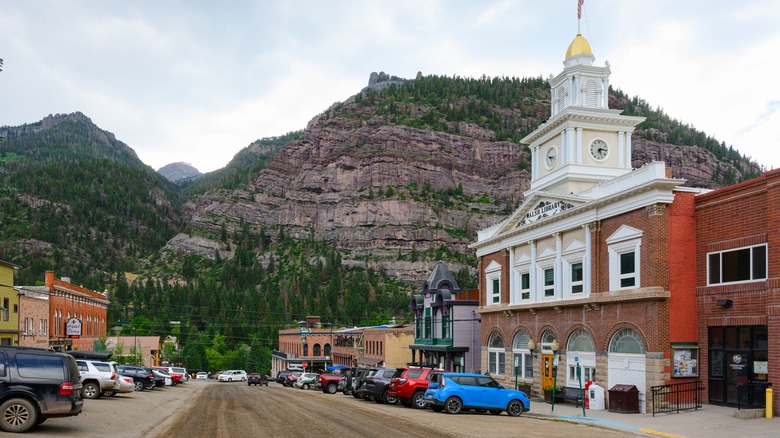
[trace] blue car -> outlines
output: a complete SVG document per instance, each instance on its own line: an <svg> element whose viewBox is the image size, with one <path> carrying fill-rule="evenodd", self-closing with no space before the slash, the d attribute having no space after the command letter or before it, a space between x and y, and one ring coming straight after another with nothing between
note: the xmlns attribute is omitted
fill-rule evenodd
<svg viewBox="0 0 780 438"><path fill-rule="evenodd" d="M486 410L495 415L499 415L502 411L506 411L509 416L520 416L524 412L530 410L530 401L525 393L505 388L489 376L479 374L461 373L443 373L438 377L436 382L432 381L424 395L424 400L434 411L439 412L443 410L451 414L456 414L465 409L475 409Z"/></svg>

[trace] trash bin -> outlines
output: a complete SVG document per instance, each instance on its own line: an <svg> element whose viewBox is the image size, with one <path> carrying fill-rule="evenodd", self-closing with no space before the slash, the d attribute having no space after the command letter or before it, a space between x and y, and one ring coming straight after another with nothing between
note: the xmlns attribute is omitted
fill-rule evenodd
<svg viewBox="0 0 780 438"><path fill-rule="evenodd" d="M604 388L595 384L591 384L588 389L589 409L594 410L605 410L605 405Z"/></svg>
<svg viewBox="0 0 780 438"><path fill-rule="evenodd" d="M614 385L609 391L609 412L626 413L640 413L638 397L638 388L634 385Z"/></svg>

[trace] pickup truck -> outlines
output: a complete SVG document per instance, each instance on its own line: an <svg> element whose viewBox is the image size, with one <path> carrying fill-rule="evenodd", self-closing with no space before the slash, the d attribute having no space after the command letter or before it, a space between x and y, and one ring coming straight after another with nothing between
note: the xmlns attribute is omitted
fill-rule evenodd
<svg viewBox="0 0 780 438"><path fill-rule="evenodd" d="M339 382L342 376L334 374L322 374L318 376L318 381L317 386L321 389L323 393L334 394L336 393L338 388Z"/></svg>

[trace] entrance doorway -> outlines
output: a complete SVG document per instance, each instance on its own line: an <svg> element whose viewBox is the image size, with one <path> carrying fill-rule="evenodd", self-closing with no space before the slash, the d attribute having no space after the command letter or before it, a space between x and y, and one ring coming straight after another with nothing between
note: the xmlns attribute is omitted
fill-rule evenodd
<svg viewBox="0 0 780 438"><path fill-rule="evenodd" d="M542 380L542 388L552 388L554 384L553 367L554 355L550 355L544 354L542 357L542 365L543 369Z"/></svg>
<svg viewBox="0 0 780 438"><path fill-rule="evenodd" d="M766 383L768 379L766 364L768 360L768 336L767 326L742 326L724 327L709 327L708 332L709 366L709 403L736 407L738 403L738 392L740 386L750 383Z"/></svg>

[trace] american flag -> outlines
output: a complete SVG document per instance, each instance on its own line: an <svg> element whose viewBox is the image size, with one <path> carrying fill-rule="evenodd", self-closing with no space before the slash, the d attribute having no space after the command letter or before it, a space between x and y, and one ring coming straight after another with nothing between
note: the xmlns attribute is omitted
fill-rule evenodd
<svg viewBox="0 0 780 438"><path fill-rule="evenodd" d="M581 19L582 11L582 6L584 2L584 0L578 0L578 19Z"/></svg>

